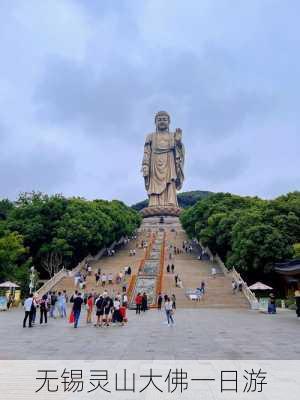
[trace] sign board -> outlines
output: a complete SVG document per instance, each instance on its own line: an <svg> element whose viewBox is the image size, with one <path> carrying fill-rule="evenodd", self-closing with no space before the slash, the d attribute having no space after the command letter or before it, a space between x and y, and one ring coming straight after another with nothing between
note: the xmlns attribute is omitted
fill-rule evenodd
<svg viewBox="0 0 300 400"><path fill-rule="evenodd" d="M6 296L0 296L0 311L7 310L7 300Z"/></svg>
<svg viewBox="0 0 300 400"><path fill-rule="evenodd" d="M259 301L259 310L264 311L268 311L268 298L260 298Z"/></svg>

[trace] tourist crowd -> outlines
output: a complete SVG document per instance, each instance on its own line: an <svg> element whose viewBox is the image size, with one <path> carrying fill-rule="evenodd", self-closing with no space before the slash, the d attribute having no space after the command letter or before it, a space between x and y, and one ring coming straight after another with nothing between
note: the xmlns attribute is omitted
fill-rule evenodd
<svg viewBox="0 0 300 400"><path fill-rule="evenodd" d="M63 318L67 319L67 307L69 302L71 306L71 311L68 319L69 323L74 324L74 328L78 327L79 320L83 310L86 311L86 323L91 325L94 319L94 327L110 326L112 324L124 325L127 321L128 295L127 297L126 287L123 287L123 292L111 295L105 290L101 295L95 292L88 294L83 294L76 289L69 299L65 290L61 292L52 291L39 298L31 294L27 297L24 303L25 317L24 315L23 326L25 329L28 320L28 327L32 328L36 322L37 310L40 310L39 321L40 324L47 324L49 317L54 319ZM164 308L166 315L168 324L174 324L174 312L176 308L176 298L174 293L171 297L159 293L157 301L157 310ZM136 314L147 311L149 309L147 293L145 292L136 294L135 300Z"/></svg>

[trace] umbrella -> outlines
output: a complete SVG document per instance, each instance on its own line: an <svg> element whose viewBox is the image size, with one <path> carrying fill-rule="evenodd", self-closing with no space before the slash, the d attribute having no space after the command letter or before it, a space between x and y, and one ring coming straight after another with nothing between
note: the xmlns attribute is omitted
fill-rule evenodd
<svg viewBox="0 0 300 400"><path fill-rule="evenodd" d="M0 287L3 288L18 288L20 287L16 284L10 281L6 281L6 282L0 284Z"/></svg>
<svg viewBox="0 0 300 400"><path fill-rule="evenodd" d="M252 290L272 290L273 288L264 284L260 282L256 282L256 283L250 286L249 289Z"/></svg>

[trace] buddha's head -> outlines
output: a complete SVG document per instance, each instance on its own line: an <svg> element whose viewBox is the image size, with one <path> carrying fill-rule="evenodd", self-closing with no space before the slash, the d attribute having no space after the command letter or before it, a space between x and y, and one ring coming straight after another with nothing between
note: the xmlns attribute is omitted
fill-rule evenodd
<svg viewBox="0 0 300 400"><path fill-rule="evenodd" d="M156 131L169 131L170 120L170 116L167 112L163 111L159 111L155 116Z"/></svg>

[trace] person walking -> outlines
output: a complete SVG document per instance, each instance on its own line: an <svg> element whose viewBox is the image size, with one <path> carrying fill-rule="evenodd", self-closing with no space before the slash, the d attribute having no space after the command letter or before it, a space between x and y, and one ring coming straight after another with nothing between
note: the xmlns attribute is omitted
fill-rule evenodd
<svg viewBox="0 0 300 400"><path fill-rule="evenodd" d="M294 293L296 304L296 314L299 319L300 317L300 283L298 287L295 291L295 295Z"/></svg>
<svg viewBox="0 0 300 400"><path fill-rule="evenodd" d="M125 291L122 295L122 306L126 308L128 307L128 297L126 292Z"/></svg>
<svg viewBox="0 0 300 400"><path fill-rule="evenodd" d="M141 293L138 293L135 299L136 307L136 314L140 314L141 311L142 299Z"/></svg>
<svg viewBox="0 0 300 400"><path fill-rule="evenodd" d="M235 280L233 278L232 283L232 294L236 294L237 286L237 284Z"/></svg>
<svg viewBox="0 0 300 400"><path fill-rule="evenodd" d="M107 274L103 273L101 279L102 283L102 287L105 287L106 281L106 275Z"/></svg>
<svg viewBox="0 0 300 400"><path fill-rule="evenodd" d="M65 303L67 304L69 302L69 298L67 293L66 290L63 290L63 295L65 298Z"/></svg>
<svg viewBox="0 0 300 400"><path fill-rule="evenodd" d="M78 294L74 299L73 304L74 322L74 328L77 328L78 326L81 311L82 303L83 305L83 300L81 294L82 293L78 293Z"/></svg>
<svg viewBox="0 0 300 400"><path fill-rule="evenodd" d="M171 266L171 272L174 273L174 272L175 267L173 263Z"/></svg>
<svg viewBox="0 0 300 400"><path fill-rule="evenodd" d="M239 278L238 283L238 288L240 292L242 292L243 286L243 282L241 278Z"/></svg>
<svg viewBox="0 0 300 400"><path fill-rule="evenodd" d="M95 274L96 287L98 287L100 278L100 275L97 271Z"/></svg>
<svg viewBox="0 0 300 400"><path fill-rule="evenodd" d="M93 326L97 327L101 327L103 322L104 308L104 301L103 296L100 295L96 300L95 302L96 308L96 312L97 320L95 325Z"/></svg>
<svg viewBox="0 0 300 400"><path fill-rule="evenodd" d="M172 302L172 309L175 310L176 308L176 298L175 294L172 294L171 298Z"/></svg>
<svg viewBox="0 0 300 400"><path fill-rule="evenodd" d="M35 294L33 297L33 298L31 310L32 314L32 325L36 324L35 323L36 317L36 313L38 304L37 303L37 298Z"/></svg>
<svg viewBox="0 0 300 400"><path fill-rule="evenodd" d="M66 291L63 291L62 295L61 293L60 303L60 307L61 317L63 318L67 318L67 296Z"/></svg>
<svg viewBox="0 0 300 400"><path fill-rule="evenodd" d="M23 322L23 328L26 328L26 324L28 317L29 319L29 328L33 327L32 326L32 315L33 309L33 294L31 293L28 298L27 297L24 303L24 308L25 314Z"/></svg>
<svg viewBox="0 0 300 400"><path fill-rule="evenodd" d="M161 293L159 293L157 301L157 304L158 310L162 310L161 309L163 298Z"/></svg>
<svg viewBox="0 0 300 400"><path fill-rule="evenodd" d="M166 269L168 274L169 272L170 274L170 265L168 264Z"/></svg>
<svg viewBox="0 0 300 400"><path fill-rule="evenodd" d="M44 321L46 325L47 324L47 320L48 306L48 296L45 294L44 294L39 304L40 306L40 324L43 324Z"/></svg>
<svg viewBox="0 0 300 400"><path fill-rule="evenodd" d="M58 292L57 299L55 306L55 314L58 316L62 317L62 301L63 301L62 297L62 293L60 292Z"/></svg>
<svg viewBox="0 0 300 400"><path fill-rule="evenodd" d="M205 283L203 280L201 283L201 287L200 288L203 296L205 293Z"/></svg>
<svg viewBox="0 0 300 400"><path fill-rule="evenodd" d="M122 321L121 317L120 312L121 303L119 298L120 297L116 296L113 302L113 312L112 321L113 323L117 322L121 323Z"/></svg>
<svg viewBox="0 0 300 400"><path fill-rule="evenodd" d="M174 278L175 282L175 287L179 286L178 285L178 277L179 279L178 274L176 274Z"/></svg>
<svg viewBox="0 0 300 400"><path fill-rule="evenodd" d="M14 301L14 296L11 294L10 293L8 298L7 305L7 310L9 310Z"/></svg>
<svg viewBox="0 0 300 400"><path fill-rule="evenodd" d="M165 311L166 312L167 322L167 323L169 327L171 322L172 326L174 324L173 311L172 306L172 302L171 302L169 297L168 296L167 300L164 305Z"/></svg>
<svg viewBox="0 0 300 400"><path fill-rule="evenodd" d="M92 323L92 315L94 303L92 294L90 294L87 299L87 303L86 305L87 309L87 313L86 322L88 324Z"/></svg>
<svg viewBox="0 0 300 400"><path fill-rule="evenodd" d="M50 318L54 318L55 317L54 315L57 299L56 292L52 292L51 295L50 312Z"/></svg>
<svg viewBox="0 0 300 400"><path fill-rule="evenodd" d="M142 304L141 308L144 313L148 308L148 300L146 292L144 292L142 298Z"/></svg>
<svg viewBox="0 0 300 400"><path fill-rule="evenodd" d="M274 294L272 293L270 293L268 303L268 313L271 314L276 314L276 299Z"/></svg>
<svg viewBox="0 0 300 400"><path fill-rule="evenodd" d="M104 300L104 306L105 324L107 326L109 326L109 316L111 312L113 306L113 302L111 298L107 295L105 295Z"/></svg>

